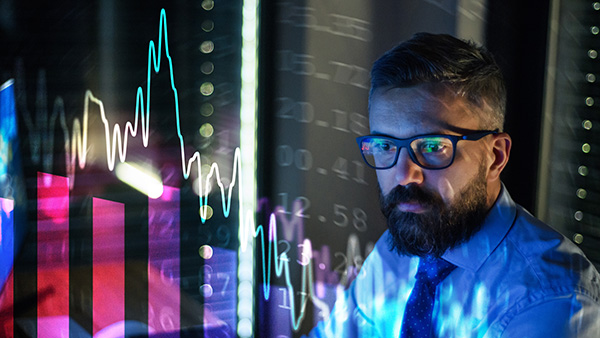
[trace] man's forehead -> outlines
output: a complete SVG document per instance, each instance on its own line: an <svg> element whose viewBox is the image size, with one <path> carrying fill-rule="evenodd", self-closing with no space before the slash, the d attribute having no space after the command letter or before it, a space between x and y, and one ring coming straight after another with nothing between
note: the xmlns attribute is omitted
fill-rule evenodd
<svg viewBox="0 0 600 338"><path fill-rule="evenodd" d="M386 88L376 90L371 97L370 108L370 120L372 132L385 133L385 130L395 130L399 128L398 133L430 133L448 131L460 133L471 130L477 130L479 123L471 107L464 98L456 96L448 90L439 89L433 90L429 87L420 85L406 88Z"/></svg>

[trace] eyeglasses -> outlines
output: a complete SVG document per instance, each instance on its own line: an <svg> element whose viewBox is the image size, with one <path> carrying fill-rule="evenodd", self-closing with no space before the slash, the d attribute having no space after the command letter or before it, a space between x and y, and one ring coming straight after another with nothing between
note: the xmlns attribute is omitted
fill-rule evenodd
<svg viewBox="0 0 600 338"><path fill-rule="evenodd" d="M399 139L387 136L372 135L362 136L356 139L362 154L364 160L369 166L375 169L388 169L396 165L401 148L407 148L409 155L413 162L422 168L438 170L447 168L453 163L455 156L457 143L462 140L475 141L480 139L490 134L498 134L498 129L491 131L483 131L463 136L455 135L422 135L404 139Z"/></svg>

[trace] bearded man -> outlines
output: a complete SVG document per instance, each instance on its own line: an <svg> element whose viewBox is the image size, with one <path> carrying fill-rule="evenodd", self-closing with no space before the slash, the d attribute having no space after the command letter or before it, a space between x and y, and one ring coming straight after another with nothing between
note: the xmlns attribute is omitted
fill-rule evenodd
<svg viewBox="0 0 600 338"><path fill-rule="evenodd" d="M335 306L329 317L311 332L312 337L600 337L600 275L579 248L562 235L530 214L512 200L499 178L510 156L511 137L503 131L506 93L502 75L491 54L481 46L446 35L420 33L389 51L376 61L371 72L371 90L369 100L370 135L359 137L357 141L365 162L376 171L380 190L382 210L388 221L388 228L365 262L358 276Z"/></svg>

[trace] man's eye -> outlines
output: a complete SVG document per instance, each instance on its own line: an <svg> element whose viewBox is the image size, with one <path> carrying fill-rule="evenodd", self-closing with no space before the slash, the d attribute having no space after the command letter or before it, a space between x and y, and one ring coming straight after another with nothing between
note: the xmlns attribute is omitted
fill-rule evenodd
<svg viewBox="0 0 600 338"><path fill-rule="evenodd" d="M377 142L375 146L375 147L378 151L385 152L392 150L393 146L394 145L389 142L385 142Z"/></svg>
<svg viewBox="0 0 600 338"><path fill-rule="evenodd" d="M444 140L431 139L429 140L423 140L423 142L418 145L419 152L424 155L437 155L446 154L452 147L450 143L444 141Z"/></svg>
<svg viewBox="0 0 600 338"><path fill-rule="evenodd" d="M443 151L445 146L444 144L436 142L429 142L431 143L426 143L421 146L421 149L422 153L435 153Z"/></svg>

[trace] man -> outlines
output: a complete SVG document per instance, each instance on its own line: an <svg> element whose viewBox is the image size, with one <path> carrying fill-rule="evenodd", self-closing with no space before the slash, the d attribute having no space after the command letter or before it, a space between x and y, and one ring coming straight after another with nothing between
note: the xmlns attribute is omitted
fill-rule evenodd
<svg viewBox="0 0 600 338"><path fill-rule="evenodd" d="M358 276L335 306L328 320L318 325L311 333L313 337L600 337L600 276L591 263L573 243L514 203L500 179L500 174L509 160L511 137L503 131L506 92L501 74L492 56L483 48L450 36L421 33L384 54L373 66L369 110L371 135L357 138L366 164L376 169L381 195L382 210L388 221L388 229L365 262Z"/></svg>

